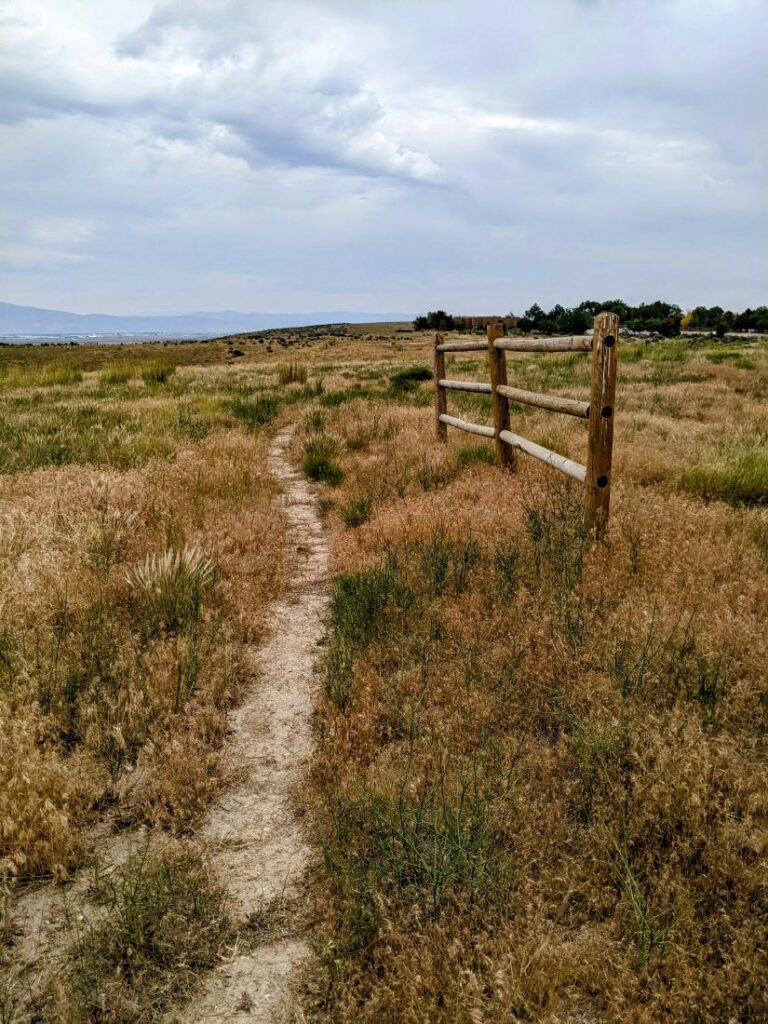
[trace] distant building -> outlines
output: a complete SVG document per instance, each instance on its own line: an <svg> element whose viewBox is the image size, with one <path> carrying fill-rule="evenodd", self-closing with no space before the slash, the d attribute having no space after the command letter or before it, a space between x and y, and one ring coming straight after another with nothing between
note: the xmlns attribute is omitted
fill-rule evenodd
<svg viewBox="0 0 768 1024"><path fill-rule="evenodd" d="M502 323L506 329L516 328L517 324L518 318L513 316L454 316L454 326L457 331L466 331L485 330L489 324L493 324Z"/></svg>

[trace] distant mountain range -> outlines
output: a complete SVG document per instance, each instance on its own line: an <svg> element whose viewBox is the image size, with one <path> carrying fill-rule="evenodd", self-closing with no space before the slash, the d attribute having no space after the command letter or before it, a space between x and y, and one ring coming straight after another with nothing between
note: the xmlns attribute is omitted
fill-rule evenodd
<svg viewBox="0 0 768 1024"><path fill-rule="evenodd" d="M93 335L136 335L147 334L171 338L191 336L213 336L270 329L341 323L392 322L412 319L408 314L398 313L384 314L341 311L285 314L245 313L230 310L210 312L203 311L174 315L144 316L122 316L102 314L81 314L30 307L0 302L0 337L27 336L31 337Z"/></svg>

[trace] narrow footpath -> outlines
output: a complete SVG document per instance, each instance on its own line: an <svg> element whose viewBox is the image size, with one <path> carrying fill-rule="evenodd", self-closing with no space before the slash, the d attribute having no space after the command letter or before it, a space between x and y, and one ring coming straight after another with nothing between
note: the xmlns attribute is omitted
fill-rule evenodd
<svg viewBox="0 0 768 1024"><path fill-rule="evenodd" d="M278 1024L292 1020L292 992L299 972L311 956L309 945L300 935L270 937L269 918L277 919L299 896L310 853L293 807L292 792L311 753L311 724L314 666L327 600L329 544L317 510L317 500L305 479L288 463L287 450L294 427L278 432L269 452L269 469L283 485L291 566L288 593L272 610L273 632L267 644L253 652L259 671L259 681L233 717L228 755L243 772L241 783L226 792L209 814L201 833L220 878L229 891L240 921L265 921L264 936L250 949L240 948L230 960L217 967L206 980L202 992L180 1017L187 1024L236 1021L252 1024Z"/></svg>

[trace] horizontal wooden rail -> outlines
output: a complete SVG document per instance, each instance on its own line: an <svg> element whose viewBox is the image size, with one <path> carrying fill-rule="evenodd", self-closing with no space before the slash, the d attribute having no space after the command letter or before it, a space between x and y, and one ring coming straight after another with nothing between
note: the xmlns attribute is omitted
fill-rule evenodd
<svg viewBox="0 0 768 1024"><path fill-rule="evenodd" d="M497 392L510 400L520 403L570 415L588 419L590 414L590 403L533 392L505 385L497 385Z"/></svg>
<svg viewBox="0 0 768 1024"><path fill-rule="evenodd" d="M486 341L446 341L443 333L437 333L434 340L435 428L437 439L445 444L449 426L494 440L497 466L506 470L514 470L514 450L519 449L584 485L584 519L587 532L597 541L605 538L610 502L613 429L616 383L617 356L620 328L619 317L612 313L602 312L595 317L592 334L566 337L506 337L506 324L499 321L486 324ZM589 402L541 393L510 385L507 373L524 367L524 362L507 360L507 353L591 353L591 393ZM512 432L511 411L512 402L569 415L588 421L587 458L583 465ZM490 395L494 427L473 423L448 414L448 399L451 391ZM486 349L490 382L447 379L446 353L480 352Z"/></svg>
<svg viewBox="0 0 768 1024"><path fill-rule="evenodd" d="M484 342L457 342L441 343L436 346L438 352L473 352L478 351L487 352L487 344Z"/></svg>
<svg viewBox="0 0 768 1024"><path fill-rule="evenodd" d="M499 350L517 352L554 352L591 351L593 340L591 336L574 336L561 338L540 338L536 339L522 338L499 338L494 341L494 349Z"/></svg>
<svg viewBox="0 0 768 1024"><path fill-rule="evenodd" d="M487 383L479 382L442 379L437 382L438 387L450 390L488 394L491 394L491 385Z"/></svg>
<svg viewBox="0 0 768 1024"><path fill-rule="evenodd" d="M442 413L439 417L440 422L474 434L492 439L495 438L495 431L493 427L479 425Z"/></svg>
<svg viewBox="0 0 768 1024"><path fill-rule="evenodd" d="M586 467L529 440L519 436L507 430L502 430L499 436L501 440L512 447L519 449L561 471L566 475L584 483L586 479Z"/></svg>

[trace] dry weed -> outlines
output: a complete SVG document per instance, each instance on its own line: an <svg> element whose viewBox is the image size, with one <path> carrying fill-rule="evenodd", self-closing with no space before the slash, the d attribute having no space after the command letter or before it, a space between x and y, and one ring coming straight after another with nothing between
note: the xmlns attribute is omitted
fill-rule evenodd
<svg viewBox="0 0 768 1024"><path fill-rule="evenodd" d="M317 748L309 800L325 862L318 903L326 954L325 987L314 1008L334 1021L716 1021L765 1019L768 786L765 764L768 583L760 514L678 493L679 469L716 447L726 466L738 437L755 437L762 415L757 401L736 392L752 370L708 366L696 352L687 360L636 361L627 365L617 420L616 473L610 543L594 550L585 541L578 493L526 459L510 477L463 453L468 442L453 432L446 448L433 443L431 413L415 408L383 407L388 433L354 443L374 422L362 401L346 403L303 428L333 438L344 477L333 496L340 515L331 515L335 577ZM581 458L582 425L567 423L557 437ZM535 438L552 417L527 415L524 433ZM365 497L367 521L349 523L348 509Z"/></svg>

